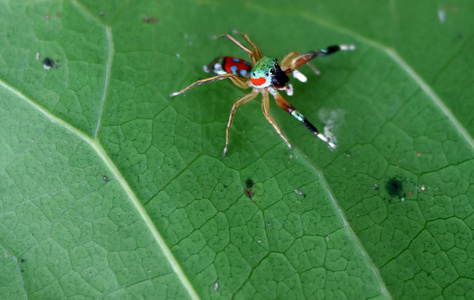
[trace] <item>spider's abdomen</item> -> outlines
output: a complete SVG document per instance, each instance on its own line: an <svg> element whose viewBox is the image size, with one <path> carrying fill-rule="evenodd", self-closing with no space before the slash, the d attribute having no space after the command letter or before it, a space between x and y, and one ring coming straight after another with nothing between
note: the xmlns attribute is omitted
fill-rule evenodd
<svg viewBox="0 0 474 300"><path fill-rule="evenodd" d="M250 63L242 59L233 57L220 57L215 59L208 65L204 67L204 71L208 73L213 73L217 75L230 74L238 75L244 77L249 77L251 67Z"/></svg>

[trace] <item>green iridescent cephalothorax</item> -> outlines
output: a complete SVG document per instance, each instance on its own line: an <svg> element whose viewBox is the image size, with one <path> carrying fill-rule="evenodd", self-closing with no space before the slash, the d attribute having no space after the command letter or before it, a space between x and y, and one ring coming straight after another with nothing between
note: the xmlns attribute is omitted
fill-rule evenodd
<svg viewBox="0 0 474 300"><path fill-rule="evenodd" d="M262 57L254 66L251 71L251 82L254 87L259 88L264 88L269 86L272 82L272 78L276 71L276 66L278 66L277 61L275 58L266 57Z"/></svg>

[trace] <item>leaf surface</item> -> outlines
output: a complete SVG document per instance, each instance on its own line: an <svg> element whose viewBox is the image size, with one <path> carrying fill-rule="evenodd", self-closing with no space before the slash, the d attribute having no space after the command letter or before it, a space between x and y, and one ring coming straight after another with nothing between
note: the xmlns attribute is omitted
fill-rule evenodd
<svg viewBox="0 0 474 300"><path fill-rule="evenodd" d="M290 2L284 1L49 1L0 1L0 214L0 293L1 299L86 297L91 298L275 298L397 298L474 297L473 183L473 52L474 4L462 0L437 5L431 1L376 1ZM289 52L314 50L336 44L355 44L357 49L314 60L322 76L315 76L307 66L300 69L309 77L305 84L293 80L295 95L286 99L338 144L334 152L272 102L272 115L294 147L291 152L262 115L260 103L255 100L239 108L232 127L228 157L221 157L231 104L246 92L224 81L201 86L171 100L168 95L205 76L201 67L220 55L246 58L246 54L226 40L211 38L234 29L248 33L266 55L281 59Z"/></svg>

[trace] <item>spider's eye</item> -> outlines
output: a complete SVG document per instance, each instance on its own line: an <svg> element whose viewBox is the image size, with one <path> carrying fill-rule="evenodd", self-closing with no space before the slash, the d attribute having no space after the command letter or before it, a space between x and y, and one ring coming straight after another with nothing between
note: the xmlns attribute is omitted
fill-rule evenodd
<svg viewBox="0 0 474 300"><path fill-rule="evenodd" d="M254 71L253 74L254 78L256 75L256 73Z"/></svg>
<svg viewBox="0 0 474 300"><path fill-rule="evenodd" d="M273 75L275 74L275 70L274 69L270 69L270 74Z"/></svg>
<svg viewBox="0 0 474 300"><path fill-rule="evenodd" d="M268 77L269 76L268 72L264 74L266 75L264 76Z"/></svg>

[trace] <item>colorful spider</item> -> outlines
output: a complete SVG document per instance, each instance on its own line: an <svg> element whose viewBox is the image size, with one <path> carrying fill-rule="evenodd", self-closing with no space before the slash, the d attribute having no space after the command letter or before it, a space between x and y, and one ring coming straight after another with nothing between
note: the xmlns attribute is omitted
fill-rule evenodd
<svg viewBox="0 0 474 300"><path fill-rule="evenodd" d="M251 64L243 59L234 57L218 57L212 61L209 65L205 65L203 68L206 73L212 73L216 75L231 74L238 75L245 78L249 79L250 77ZM296 78L302 82L306 82L307 80L306 76L297 70L293 70L292 74ZM286 90L287 95L292 96L293 94L293 87L290 83L279 90ZM312 67L316 74L319 74L319 71L313 66L308 63Z"/></svg>
<svg viewBox="0 0 474 300"><path fill-rule="evenodd" d="M253 88L251 92L243 96L236 101L232 107L227 126L226 133L226 139L223 156L227 153L229 142L229 133L237 107L250 101L255 98L258 94L262 93L262 108L264 116L286 143L291 150L291 145L271 116L269 110L269 94L273 95L277 105L301 122L314 134L333 148L336 147L307 120L305 116L298 111L279 94L278 90L286 90L290 96L292 93L292 85L288 84L289 80L287 74L292 73L294 77L302 81L306 81L306 77L296 70L300 67L308 63L317 56L327 56L332 54L341 50L353 50L355 46L338 45L334 46L330 46L325 49L307 52L302 54L294 50L284 57L280 67L276 58L264 57L258 46L250 40L246 34L241 33L242 37L253 47L253 51L246 47L229 34L221 35L224 36L250 55L250 63L238 58L230 57L223 57L215 59L210 65L204 68L204 70L218 75L197 81L182 90L168 95L172 97L179 95L198 85L228 78L237 86L244 89ZM317 74L318 72L315 68L310 65Z"/></svg>

